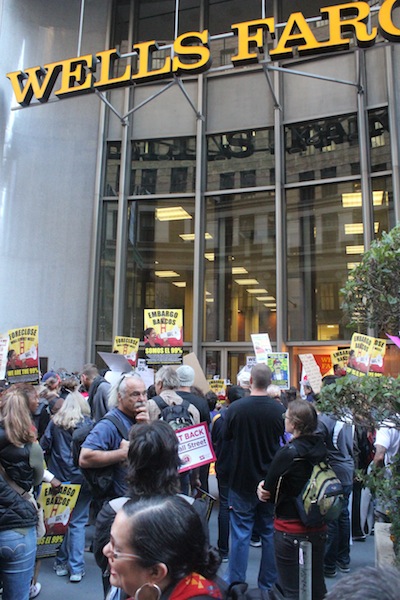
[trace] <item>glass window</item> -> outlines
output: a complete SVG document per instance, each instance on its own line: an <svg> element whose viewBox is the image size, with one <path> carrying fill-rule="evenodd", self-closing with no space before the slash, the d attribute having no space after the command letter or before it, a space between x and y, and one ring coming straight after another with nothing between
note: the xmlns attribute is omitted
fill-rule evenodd
<svg viewBox="0 0 400 600"><path fill-rule="evenodd" d="M286 183L291 183L313 179L322 179L335 173L337 177L343 177L351 175L359 163L359 155L357 115L333 117L302 123L287 125L285 129Z"/></svg>
<svg viewBox="0 0 400 600"><path fill-rule="evenodd" d="M124 330L122 335L137 337L141 337L143 330L143 309L148 308L183 309L184 321L184 341L190 341L192 337L193 252L194 228L194 199L168 200L156 201L133 201L129 203L128 220L126 283L126 294L124 312Z"/></svg>
<svg viewBox="0 0 400 600"><path fill-rule="evenodd" d="M119 191L120 166L121 160L121 142L108 142L107 147L104 192L104 196L117 196Z"/></svg>
<svg viewBox="0 0 400 600"><path fill-rule="evenodd" d="M118 207L117 202L104 202L101 226L100 261L99 274L98 297L97 327L96 338L99 341L111 341L112 337L113 304L114 296L115 257L117 230L117 223Z"/></svg>
<svg viewBox="0 0 400 600"><path fill-rule="evenodd" d="M249 193L210 197L206 200L205 301L205 341L251 341L251 333L267 332L272 340L276 339L276 322L275 211L275 197L273 192Z"/></svg>
<svg viewBox="0 0 400 600"><path fill-rule="evenodd" d="M172 193L173 192L190 193L194 192L196 163L196 149L194 136L185 138L179 138L144 141L132 141L132 147L130 188L129 195L140 195Z"/></svg>
<svg viewBox="0 0 400 600"><path fill-rule="evenodd" d="M212 191L222 189L274 185L274 178L270 178L274 162L273 132L272 128L258 130L250 130L238 132L229 132L221 134L215 134L207 136L207 190Z"/></svg>
<svg viewBox="0 0 400 600"><path fill-rule="evenodd" d="M361 199L361 188L359 182L348 182L287 190L287 257L288 337L289 341L344 339L350 338L350 332L346 330L340 305L340 290L347 278L348 272L359 261L364 250Z"/></svg>
<svg viewBox="0 0 400 600"><path fill-rule="evenodd" d="M388 110L386 106L385 108L368 111L369 136L370 140L371 170L373 172L391 170L392 166L391 161L390 136L389 131Z"/></svg>
<svg viewBox="0 0 400 600"><path fill-rule="evenodd" d="M174 38L175 2L175 0L152 0L151 2L147 0L140 0L139 5L139 19L137 41L142 42L144 41L155 40L159 42L172 42Z"/></svg>
<svg viewBox="0 0 400 600"><path fill-rule="evenodd" d="M387 232L393 228L396 224L394 209L392 185L392 180L391 175L387 177L374 177L372 181L373 207L374 229L375 237L380 238L383 232Z"/></svg>

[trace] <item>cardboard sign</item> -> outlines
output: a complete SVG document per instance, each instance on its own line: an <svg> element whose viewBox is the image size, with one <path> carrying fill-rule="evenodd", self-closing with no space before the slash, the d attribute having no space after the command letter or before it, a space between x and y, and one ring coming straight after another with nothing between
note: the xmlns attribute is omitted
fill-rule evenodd
<svg viewBox="0 0 400 600"><path fill-rule="evenodd" d="M179 455L182 462L182 466L179 471L182 473L189 470L215 461L216 457L213 449L207 424L201 422L200 424L184 428L176 432L179 443Z"/></svg>
<svg viewBox="0 0 400 600"><path fill-rule="evenodd" d="M322 385L322 378L321 373L319 367L312 354L300 354L299 357L302 363L305 373L314 393L317 394L320 392Z"/></svg>
<svg viewBox="0 0 400 600"><path fill-rule="evenodd" d="M55 556L65 536L72 513L78 498L81 486L78 484L63 484L58 492L55 494L50 483L43 483L38 501L44 512L44 521L46 529L46 535L37 540L37 558Z"/></svg>

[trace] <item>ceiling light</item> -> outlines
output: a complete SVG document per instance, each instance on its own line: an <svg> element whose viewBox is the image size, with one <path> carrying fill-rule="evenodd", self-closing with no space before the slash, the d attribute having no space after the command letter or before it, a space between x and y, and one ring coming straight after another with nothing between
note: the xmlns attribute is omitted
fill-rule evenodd
<svg viewBox="0 0 400 600"><path fill-rule="evenodd" d="M232 267L232 275L246 274L249 272L243 267Z"/></svg>
<svg viewBox="0 0 400 600"><path fill-rule="evenodd" d="M213 262L215 259L215 254L212 252L208 252L210 253L205 253L204 256L208 261Z"/></svg>
<svg viewBox="0 0 400 600"><path fill-rule="evenodd" d="M262 301L275 301L275 298L272 296L259 296L261 297L256 297L257 300Z"/></svg>
<svg viewBox="0 0 400 600"><path fill-rule="evenodd" d="M259 285L259 282L255 279L235 279L235 282L239 285Z"/></svg>
<svg viewBox="0 0 400 600"><path fill-rule="evenodd" d="M352 193L346 193L342 194L342 206L345 208L354 208L362 206L362 192L354 192ZM375 191L372 193L373 197L373 206L382 206L384 196L387 197L387 192L381 191Z"/></svg>
<svg viewBox="0 0 400 600"><path fill-rule="evenodd" d="M346 246L346 254L360 254L364 253L364 245L358 245L354 246Z"/></svg>
<svg viewBox="0 0 400 600"><path fill-rule="evenodd" d="M208 303L212 303L214 302L214 298L206 298L206 302Z"/></svg>
<svg viewBox="0 0 400 600"><path fill-rule="evenodd" d="M192 219L192 217L186 210L179 206L176 207L156 208L156 219L160 221L170 221L181 220Z"/></svg>
<svg viewBox="0 0 400 600"><path fill-rule="evenodd" d="M187 284L186 283L185 281L178 281L176 282L172 282L173 284L174 285L179 288L185 288Z"/></svg>
<svg viewBox="0 0 400 600"><path fill-rule="evenodd" d="M363 234L364 229L362 223L354 223L352 224L345 224L344 227L346 236L347 235L353 235ZM375 233L378 233L379 227L379 222L374 222L374 229Z"/></svg>
<svg viewBox="0 0 400 600"><path fill-rule="evenodd" d="M155 271L155 275L158 277L163 278L175 277L179 277L181 275L171 270L166 270L164 271Z"/></svg>
<svg viewBox="0 0 400 600"><path fill-rule="evenodd" d="M356 267L359 266L360 263L356 262L350 263L351 262L347 263L347 269L350 270L351 270Z"/></svg>
<svg viewBox="0 0 400 600"><path fill-rule="evenodd" d="M191 234L179 234L179 236L182 240L187 241L194 241L195 237L195 234L193 233L189 233ZM210 233L205 233L204 239L208 240L213 239Z"/></svg>
<svg viewBox="0 0 400 600"><path fill-rule="evenodd" d="M250 294L268 294L268 290L267 290L263 288L251 288L245 290Z"/></svg>
<svg viewBox="0 0 400 600"><path fill-rule="evenodd" d="M276 308L276 303L264 303L264 306L268 308Z"/></svg>

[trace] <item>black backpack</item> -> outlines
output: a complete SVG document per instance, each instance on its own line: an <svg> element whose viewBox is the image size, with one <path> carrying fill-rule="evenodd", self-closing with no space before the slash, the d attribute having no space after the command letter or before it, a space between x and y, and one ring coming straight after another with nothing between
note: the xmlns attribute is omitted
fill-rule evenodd
<svg viewBox="0 0 400 600"><path fill-rule="evenodd" d="M187 400L183 399L181 404L175 404L169 405L159 396L151 398L154 400L161 412L160 418L166 422L176 431L177 431L185 427L192 426L194 423L193 419L189 412L189 408L190 404Z"/></svg>
<svg viewBox="0 0 400 600"><path fill-rule="evenodd" d="M71 446L72 456L74 465L79 467L90 488L92 494L95 499L106 499L112 497L112 492L114 480L114 473L116 464L98 468L83 468L79 466L79 458L82 445L93 428L97 424L91 421L85 423L73 431ZM116 428L118 432L124 439L128 439L129 432L121 421L116 417L112 415L106 415L102 418L112 422Z"/></svg>

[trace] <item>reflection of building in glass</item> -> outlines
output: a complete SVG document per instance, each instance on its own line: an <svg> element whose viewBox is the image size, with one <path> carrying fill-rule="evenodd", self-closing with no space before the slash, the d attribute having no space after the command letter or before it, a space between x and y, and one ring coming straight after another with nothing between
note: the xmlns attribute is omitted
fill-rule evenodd
<svg viewBox="0 0 400 600"><path fill-rule="evenodd" d="M160 46L151 54L149 69L163 69L175 38L183 32L209 30L212 67L205 73L117 88L105 93L107 104L92 95L13 113L8 122L4 171L4 198L12 196L14 206L26 207L26 189L15 173L29 174L32 195L45 223L56 206L69 207L69 215L58 215L69 235L68 246L73 254L66 267L59 237L47 239L49 253L68 269L63 277L79 282L79 301L69 295L62 311L72 326L64 333L69 354L65 356L41 324L41 338L57 363L68 363L73 348L79 363L96 358L96 350L111 349L114 334L141 338L144 308L183 308L185 351L194 350L208 375L234 376L252 352L250 333L268 332L275 351L287 350L292 360L307 342L309 352L329 352L347 344L351 335L340 310L340 289L370 241L392 227L400 216L398 159L399 91L393 83L400 56L400 44L389 44L379 33L374 46L358 49L354 33L343 31L343 40L349 40L349 49L338 49L334 54L301 56L294 46L293 57L277 62L268 58L292 13L301 11L317 41L329 38L329 21L319 14L326 2L239 0L115 0L110 14L107 0L87 3L82 38L82 53L93 53L106 46L126 55L112 65L112 76L121 77L130 63L135 71L141 58L130 53L133 44L156 39ZM65 32L77 34L75 18L56 0L49 11L37 17L47 31L54 27L58 35L39 53L37 34L26 15L11 7L22 5L22 0L9 1L8 20L18 23L28 41L32 64L40 64L75 55ZM232 60L238 50L232 24L274 16L277 27L277 40L265 35L264 53L257 49L257 62L234 68ZM24 232L10 254L15 258L26 243L31 261L42 267L45 259L33 256L37 243L22 209L9 230ZM9 71L18 69L18 50L12 46L6 64ZM28 161L26 140L20 141L13 132L29 131L29 144L35 144ZM380 3L370 1L370 28L375 27ZM4 261L9 267L8 279L22 268L19 263ZM30 323L32 318L21 299L17 311ZM33 280L27 285L40 305L38 283ZM57 302L42 318L58 319ZM9 297L23 298L18 282ZM84 321L84 331L77 342L74 337ZM36 174L46 172L47 179L36 182ZM1 43L4 49L11 42L5 33ZM74 226L83 219L85 229Z"/></svg>

